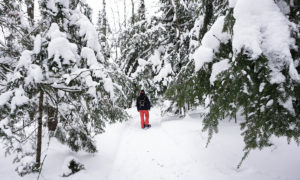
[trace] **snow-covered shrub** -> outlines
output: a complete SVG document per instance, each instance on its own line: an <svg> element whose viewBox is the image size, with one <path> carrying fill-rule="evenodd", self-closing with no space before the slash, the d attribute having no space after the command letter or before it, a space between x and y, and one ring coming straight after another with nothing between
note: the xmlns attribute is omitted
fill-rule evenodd
<svg viewBox="0 0 300 180"><path fill-rule="evenodd" d="M62 175L63 177L67 177L72 175L80 171L85 169L83 164L81 164L77 158L70 156L71 157L67 157L64 161L62 168Z"/></svg>

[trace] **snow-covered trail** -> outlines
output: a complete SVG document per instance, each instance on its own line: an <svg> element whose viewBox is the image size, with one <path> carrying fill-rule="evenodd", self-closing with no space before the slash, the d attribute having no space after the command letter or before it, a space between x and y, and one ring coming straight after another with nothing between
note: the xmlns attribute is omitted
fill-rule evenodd
<svg viewBox="0 0 300 180"><path fill-rule="evenodd" d="M150 110L150 118L151 128L144 130L140 128L140 118L138 112L133 108L128 111L132 118L124 124L121 129L124 130L120 134L118 144L111 156L112 162L107 174L104 179L111 180L197 180L201 179L208 180L215 180L219 179L226 180L250 180L254 179L261 180L300 180L300 174L297 169L300 164L299 148L294 143L287 145L285 138L274 139L275 147L258 151L253 151L244 163L241 169L235 169L243 154L243 141L240 135L239 125L232 122L220 122L220 132L216 134L207 149L205 147L207 140L207 133L202 131L202 121L199 114L201 110L182 119L174 117L161 117L159 107Z"/></svg>
<svg viewBox="0 0 300 180"><path fill-rule="evenodd" d="M48 154L43 169L40 180L142 180L220 180L300 180L300 148L293 142L288 145L285 138L273 138L272 140L275 146L261 150L256 150L252 151L240 170L235 168L241 159L244 145L239 125L225 120L220 122L219 133L215 135L207 148L205 147L207 140L207 133L202 131L202 120L199 113L204 111L200 109L189 113L186 117L181 119L174 117L161 117L159 106L150 110L150 118L151 128L145 130L140 128L140 123L139 114L134 107L127 112L132 116L129 121L108 125L105 133L101 134L96 137L98 152L94 154L83 152L74 153L66 146L61 144L53 139L50 148L46 153ZM37 179L37 174L32 174L21 178L14 171L14 166L12 163L12 157L6 158L0 155L0 174L7 180L28 180ZM85 166L85 170L66 178L62 176L62 169L65 159L71 156L75 157Z"/></svg>
<svg viewBox="0 0 300 180"><path fill-rule="evenodd" d="M126 125L125 130L122 135L122 140L114 162L108 178L110 180L122 179L127 180L138 180L145 179L143 180L164 179L168 180L173 179L191 179L190 174L192 163L193 161L189 154L179 147L175 139L162 128L161 123L161 118L157 113L155 114L150 112L150 122L153 126L149 129L141 129L140 126L138 112Z"/></svg>

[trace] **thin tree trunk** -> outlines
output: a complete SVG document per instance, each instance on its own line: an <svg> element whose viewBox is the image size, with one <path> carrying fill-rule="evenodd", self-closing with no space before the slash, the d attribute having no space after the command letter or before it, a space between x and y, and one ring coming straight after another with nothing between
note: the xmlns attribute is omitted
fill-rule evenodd
<svg viewBox="0 0 300 180"><path fill-rule="evenodd" d="M199 38L202 39L205 34L208 30L208 26L211 20L212 20L213 14L213 5L212 1L208 0L203 2L205 3L205 14L204 18L203 27L200 31L199 34Z"/></svg>
<svg viewBox="0 0 300 180"><path fill-rule="evenodd" d="M127 26L127 22L126 24L127 19L127 15L126 17L127 13L126 10L127 12L126 7L126 0L124 0L124 25L126 29Z"/></svg>
<svg viewBox="0 0 300 180"><path fill-rule="evenodd" d="M234 111L235 115L234 117L235 119L235 123L237 123L237 110L235 108L235 113Z"/></svg>
<svg viewBox="0 0 300 180"><path fill-rule="evenodd" d="M140 4L138 12L139 18L139 20L145 20L145 1L144 0L140 0Z"/></svg>
<svg viewBox="0 0 300 180"><path fill-rule="evenodd" d="M25 1L27 8L27 12L29 19L29 20L31 24L32 27L34 24L34 0L27 0Z"/></svg>
<svg viewBox="0 0 300 180"><path fill-rule="evenodd" d="M135 22L134 8L134 2L135 1L131 0L132 6L132 19L130 20L132 20L131 24L134 24Z"/></svg>
<svg viewBox="0 0 300 180"><path fill-rule="evenodd" d="M40 168L41 160L41 155L42 139L42 124L43 108L43 104L44 94L43 90L40 90L39 105L39 112L38 125L37 140L37 144L36 161L36 167L39 168Z"/></svg>
<svg viewBox="0 0 300 180"><path fill-rule="evenodd" d="M105 17L103 19L103 27L101 28L103 28L102 32L106 38L107 32L107 28L108 30L107 26L106 17L107 19L106 14L106 2L107 1L103 0L103 12Z"/></svg>

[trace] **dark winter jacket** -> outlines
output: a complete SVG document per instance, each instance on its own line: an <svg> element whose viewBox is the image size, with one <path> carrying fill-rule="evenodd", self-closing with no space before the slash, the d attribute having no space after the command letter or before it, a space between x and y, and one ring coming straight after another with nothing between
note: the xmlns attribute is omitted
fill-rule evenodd
<svg viewBox="0 0 300 180"><path fill-rule="evenodd" d="M138 112L140 110L150 110L151 106L151 104L148 98L145 94L141 94L137 99L136 105L137 107Z"/></svg>

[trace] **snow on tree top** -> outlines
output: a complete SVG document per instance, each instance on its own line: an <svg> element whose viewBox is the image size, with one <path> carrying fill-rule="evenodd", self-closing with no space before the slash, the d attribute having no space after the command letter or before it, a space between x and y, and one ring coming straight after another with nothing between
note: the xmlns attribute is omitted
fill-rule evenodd
<svg viewBox="0 0 300 180"><path fill-rule="evenodd" d="M76 10L72 13L74 13L71 17L71 24L73 24L79 26L79 35L85 39L88 47L92 49L98 54L100 54L100 45L98 41L98 35L96 30L94 26L87 17L80 13L81 12Z"/></svg>
<svg viewBox="0 0 300 180"><path fill-rule="evenodd" d="M218 52L219 47L221 42L222 43L227 43L230 37L228 33L222 31L223 29L225 16L220 16L216 21L211 28L204 36L201 42L201 46L195 50L195 53L191 55L190 59L194 59L195 63L195 71L197 71L202 68L203 64L207 62L211 62L213 59L213 52Z"/></svg>
<svg viewBox="0 0 300 180"><path fill-rule="evenodd" d="M271 83L281 83L282 81L281 75L279 75L286 64L290 66L290 76L295 80L299 80L299 76L294 66L290 51L290 47L294 47L295 42L290 35L290 26L291 24L285 16L280 11L279 7L271 0L238 0L234 10L234 16L236 20L235 24L233 28L234 33L233 40L233 46L234 52L238 53L244 48L253 59L257 59L262 53L269 59L268 65L273 72L271 79Z"/></svg>
<svg viewBox="0 0 300 180"><path fill-rule="evenodd" d="M58 12L57 6L56 5L57 3L61 5L65 8L69 8L69 0L49 0L47 3L47 8L56 13Z"/></svg>
<svg viewBox="0 0 300 180"><path fill-rule="evenodd" d="M210 84L213 85L215 80L217 79L217 75L231 67L231 66L228 59L223 59L225 60L222 60L219 62L213 64L212 68L212 72L210 78Z"/></svg>
<svg viewBox="0 0 300 180"><path fill-rule="evenodd" d="M69 64L76 61L77 51L77 46L74 44L69 42L65 37L66 37L65 33L60 32L59 29L58 25L55 23L53 23L50 28L48 35L48 37L51 37L51 40L48 47L48 57L50 58L54 57L53 61L54 60L57 63L60 68L61 66L61 62L60 57L64 58L63 59L63 64Z"/></svg>

